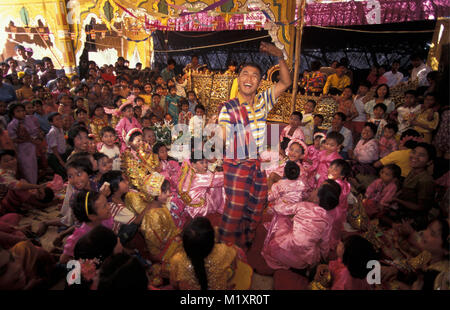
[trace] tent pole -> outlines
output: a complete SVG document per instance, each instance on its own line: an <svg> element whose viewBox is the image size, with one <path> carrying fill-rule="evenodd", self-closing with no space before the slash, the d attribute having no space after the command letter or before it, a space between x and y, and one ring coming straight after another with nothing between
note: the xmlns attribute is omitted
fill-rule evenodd
<svg viewBox="0 0 450 310"><path fill-rule="evenodd" d="M294 75L292 95L290 114L294 113L297 93L298 88L299 70L300 66L301 46L302 36L303 32L304 18L304 13L306 2L306 0L301 0L298 9L299 15L300 13L300 18L299 22L296 27L297 29L295 39L296 39L295 48L295 60Z"/></svg>

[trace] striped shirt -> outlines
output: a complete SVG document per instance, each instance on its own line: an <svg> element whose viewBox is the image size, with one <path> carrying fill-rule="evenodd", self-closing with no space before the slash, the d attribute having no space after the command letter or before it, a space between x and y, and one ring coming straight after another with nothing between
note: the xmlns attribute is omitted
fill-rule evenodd
<svg viewBox="0 0 450 310"><path fill-rule="evenodd" d="M266 130L266 122L268 114L276 102L276 99L273 94L274 90L274 85L272 87L256 95L253 105L253 107L243 99L239 93L237 96L240 104L245 106L248 114L252 134L258 149L262 147L265 140ZM218 121L220 125L226 126L226 135L228 137L233 128L230 120L230 116L225 106L223 106L219 114ZM230 142L227 138L226 144L227 148Z"/></svg>
<svg viewBox="0 0 450 310"><path fill-rule="evenodd" d="M122 224L130 224L136 219L136 215L133 212L126 208L124 204L119 204L112 202L110 202L111 213L114 221L113 227L113 231L117 234Z"/></svg>

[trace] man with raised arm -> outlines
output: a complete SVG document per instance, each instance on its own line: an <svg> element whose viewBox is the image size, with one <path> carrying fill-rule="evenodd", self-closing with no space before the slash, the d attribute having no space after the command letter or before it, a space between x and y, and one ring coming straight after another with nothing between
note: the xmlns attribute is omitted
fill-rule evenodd
<svg viewBox="0 0 450 310"><path fill-rule="evenodd" d="M222 126L226 141L226 153L224 157L223 167L225 179L224 184L226 195L226 202L219 230L219 237L222 242L234 243L244 248L250 248L256 228L262 217L263 209L267 200L267 181L263 171L261 171L261 160L254 150L262 148L265 142L266 124L267 116L279 97L292 83L288 67L284 59L283 52L273 44L261 42L260 51L279 58L280 81L265 91L257 93L262 77L261 67L254 63L247 63L242 66L238 78L238 92L236 97L224 103L219 110L218 123Z"/></svg>

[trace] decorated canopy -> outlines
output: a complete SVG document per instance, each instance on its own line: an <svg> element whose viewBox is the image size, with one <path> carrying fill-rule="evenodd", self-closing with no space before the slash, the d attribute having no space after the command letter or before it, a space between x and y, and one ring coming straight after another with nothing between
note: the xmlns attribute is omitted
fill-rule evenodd
<svg viewBox="0 0 450 310"><path fill-rule="evenodd" d="M209 31L232 30L267 30L273 41L293 59L293 36L298 17L296 9L301 0L294 1L278 0L204 0L200 1L186 0L39 0L16 1L0 0L0 44L3 58L14 55L14 44L20 43L35 50L35 58L50 56L57 67L63 67L69 72L74 68L83 53L88 50L90 58L100 63L112 63L119 55L131 60L130 66L139 61L148 66L152 64L153 46L152 34L155 30L172 31ZM425 1L409 0L390 0L314 1L308 0L305 11L305 25L323 27L374 24L433 19L444 16L449 16L449 0L429 0Z"/></svg>

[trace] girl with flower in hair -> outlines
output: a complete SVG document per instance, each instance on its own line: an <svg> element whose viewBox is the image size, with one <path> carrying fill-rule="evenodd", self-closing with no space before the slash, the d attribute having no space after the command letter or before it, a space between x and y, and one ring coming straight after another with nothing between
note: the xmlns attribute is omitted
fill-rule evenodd
<svg viewBox="0 0 450 310"><path fill-rule="evenodd" d="M127 145L125 139L129 131L135 128L142 129L141 125L135 117L133 116L134 114L132 102L125 102L119 107L119 111L122 113L122 117L118 124L117 124L115 128L118 136L121 143L121 152L126 151Z"/></svg>

